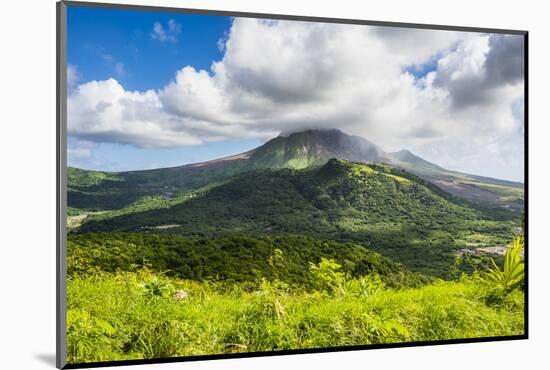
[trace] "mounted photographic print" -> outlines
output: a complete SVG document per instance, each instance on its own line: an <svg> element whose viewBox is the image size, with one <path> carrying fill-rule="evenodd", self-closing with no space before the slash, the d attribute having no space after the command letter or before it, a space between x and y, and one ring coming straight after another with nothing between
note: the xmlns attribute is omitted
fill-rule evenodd
<svg viewBox="0 0 550 370"><path fill-rule="evenodd" d="M527 31L484 29L92 3L60 2L58 12L58 367L65 368L473 342L527 338L527 156Z"/></svg>

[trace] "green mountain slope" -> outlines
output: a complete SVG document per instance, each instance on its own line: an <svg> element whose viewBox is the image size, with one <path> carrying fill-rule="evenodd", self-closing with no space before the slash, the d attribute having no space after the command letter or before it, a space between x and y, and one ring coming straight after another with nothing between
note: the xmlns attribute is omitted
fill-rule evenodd
<svg viewBox="0 0 550 370"><path fill-rule="evenodd" d="M115 210L130 207L136 203L145 200L153 208L165 201L187 195L203 187L226 179L236 174L241 173L247 170L246 159L234 158L178 167L149 170L121 172L117 173L108 172L90 171L73 168L68 168L68 178L67 201L69 207L86 212L93 211Z"/></svg>
<svg viewBox="0 0 550 370"><path fill-rule="evenodd" d="M454 195L485 206L497 207L518 211L523 208L523 184L474 176L446 170L405 150L393 153L387 153L369 141L360 137L348 135L338 130L309 130L275 138L254 150L233 156L205 162L170 168L113 173L90 171L68 168L68 205L73 214L118 210L115 214L128 213L140 210L165 207L177 203L202 188L225 181L238 174L259 169L277 169L282 168L301 169L325 164L331 158L341 159L365 163L387 163L404 169L432 182L442 189Z"/></svg>
<svg viewBox="0 0 550 370"><path fill-rule="evenodd" d="M325 166L298 170L287 169L254 171L241 174L192 198L164 209L132 213L104 220L88 220L83 223L79 231L136 231L201 236L221 235L231 233L260 234L299 234L360 243L404 263L412 269L441 276L451 262L455 251L480 238L485 246L502 244L511 237L515 223L511 221L494 222L481 212L461 203L435 186L398 168L379 164L361 164L331 159Z"/></svg>

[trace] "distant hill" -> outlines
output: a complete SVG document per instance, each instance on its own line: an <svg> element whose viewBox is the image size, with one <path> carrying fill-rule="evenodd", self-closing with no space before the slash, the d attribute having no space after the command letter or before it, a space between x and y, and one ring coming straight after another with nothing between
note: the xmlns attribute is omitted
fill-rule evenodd
<svg viewBox="0 0 550 370"><path fill-rule="evenodd" d="M455 196L466 199L472 202L482 205L494 206L516 212L522 210L524 206L524 193L523 184L515 182L468 174L447 170L423 159L406 150L387 154L390 163L413 173L436 185L447 192Z"/></svg>
<svg viewBox="0 0 550 370"><path fill-rule="evenodd" d="M211 186L227 180L233 176L252 170L289 168L298 169L322 165L332 158L365 163L387 163L404 169L434 183L442 189L456 196L482 204L520 211L523 207L523 184L481 177L446 170L417 156L406 150L393 153L386 153L376 145L361 137L348 135L338 130L332 130L308 130L274 138L263 145L251 151L220 159L175 167L150 170L121 172L116 173L84 170L73 168L68 168L68 205L71 212L78 213L94 211L118 210L130 207L152 208L177 202L182 197L189 196L205 187Z"/></svg>
<svg viewBox="0 0 550 370"><path fill-rule="evenodd" d="M404 149L397 152L388 153L387 157L392 164L399 167L418 172L435 172L446 171L441 167L425 160L417 156L408 150Z"/></svg>

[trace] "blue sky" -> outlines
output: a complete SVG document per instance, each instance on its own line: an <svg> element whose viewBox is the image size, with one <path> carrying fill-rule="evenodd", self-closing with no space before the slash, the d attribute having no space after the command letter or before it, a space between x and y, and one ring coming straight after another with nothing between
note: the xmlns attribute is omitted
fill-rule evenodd
<svg viewBox="0 0 550 370"><path fill-rule="evenodd" d="M135 10L121 10L68 7L68 165L90 169L118 171L182 165L245 152L284 132L337 128L347 133L364 137L387 151L406 149L447 169L491 177L523 181L524 40L522 36L289 21L274 21L206 15L192 15Z"/></svg>
<svg viewBox="0 0 550 370"><path fill-rule="evenodd" d="M231 17L141 11L133 10L93 9L70 6L67 13L68 40L67 57L68 64L76 68L78 84L94 80L100 81L114 78L128 91L142 91L161 88L173 80L177 71L189 65L197 69L209 70L213 61L220 60L223 55L218 45L218 41L226 37L232 22ZM112 170L116 171L168 167L214 159L246 151L263 144L259 139L234 139L207 143L198 145L169 148L139 148L131 145L114 143L94 143L91 157L82 158L74 157L69 159L70 165L91 169ZM164 40L153 37L156 22L161 25L167 36ZM69 149L79 146L78 139L69 136ZM171 33L169 21L177 25Z"/></svg>
<svg viewBox="0 0 550 370"><path fill-rule="evenodd" d="M209 70L212 62L221 59L222 55L216 43L231 27L231 17L195 15L127 10L97 9L68 7L68 63L77 66L83 80L103 80L113 76L128 90L145 90L160 88L173 79L176 71L188 65L192 65L197 69ZM151 36L155 22L160 23L165 30L171 19L181 26L180 32L174 35L175 40L159 41ZM117 73L116 63L123 63L125 73Z"/></svg>

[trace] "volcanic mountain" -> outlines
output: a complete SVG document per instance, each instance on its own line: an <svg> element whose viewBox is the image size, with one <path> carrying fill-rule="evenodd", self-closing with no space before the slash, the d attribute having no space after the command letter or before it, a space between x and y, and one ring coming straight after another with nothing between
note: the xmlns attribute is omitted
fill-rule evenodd
<svg viewBox="0 0 550 370"><path fill-rule="evenodd" d="M362 163L387 161L384 151L369 141L361 137L348 135L339 130L332 129L330 130L310 130L277 137L254 150L250 154L250 161L253 168L293 168L298 169L325 164L330 158L341 159Z"/></svg>
<svg viewBox="0 0 550 370"><path fill-rule="evenodd" d="M179 197L191 196L195 192L221 183L240 173L265 169L301 169L323 165L331 159L345 160L358 163L384 163L401 168L431 182L450 194L479 203L519 210L523 208L523 184L471 175L450 171L425 160L406 150L391 153L387 153L375 144L361 137L349 135L337 129L329 130L308 130L274 138L259 147L247 152L210 161L169 168L149 170L121 172L110 172L90 171L73 168L68 169L68 205L70 209L93 211L115 210L130 207L139 207L152 198L161 198L168 202Z"/></svg>

